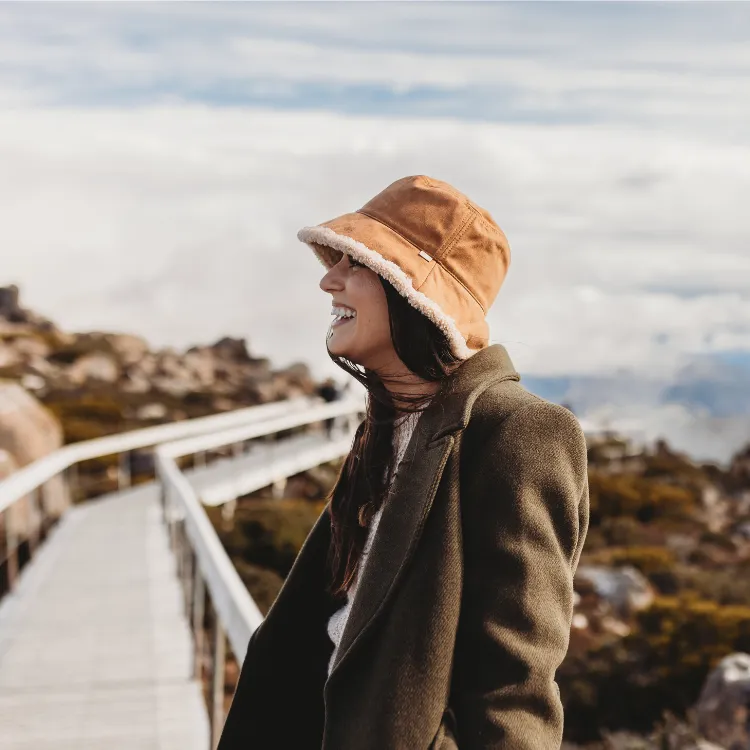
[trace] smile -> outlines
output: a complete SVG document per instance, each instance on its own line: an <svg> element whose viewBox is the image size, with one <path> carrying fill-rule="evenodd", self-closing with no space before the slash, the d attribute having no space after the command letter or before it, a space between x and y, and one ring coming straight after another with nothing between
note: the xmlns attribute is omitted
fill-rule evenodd
<svg viewBox="0 0 750 750"><path fill-rule="evenodd" d="M352 320L357 317L357 312L349 307L345 307L341 305L334 305L330 312L334 315L333 320L331 324L331 328L337 327L350 320Z"/></svg>

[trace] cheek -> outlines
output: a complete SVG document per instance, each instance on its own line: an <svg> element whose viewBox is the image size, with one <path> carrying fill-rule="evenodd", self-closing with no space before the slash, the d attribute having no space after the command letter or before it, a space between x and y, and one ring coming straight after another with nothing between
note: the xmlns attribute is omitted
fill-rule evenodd
<svg viewBox="0 0 750 750"><path fill-rule="evenodd" d="M379 337L385 336L390 338L390 329L386 296L378 276L368 269L368 273L359 273L356 279L352 279L350 292L352 304L357 310L357 318L359 323L364 323L371 335Z"/></svg>

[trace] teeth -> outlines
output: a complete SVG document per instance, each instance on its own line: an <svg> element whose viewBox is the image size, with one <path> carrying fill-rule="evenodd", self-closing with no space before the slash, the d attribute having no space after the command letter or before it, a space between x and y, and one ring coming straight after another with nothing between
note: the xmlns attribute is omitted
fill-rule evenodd
<svg viewBox="0 0 750 750"><path fill-rule="evenodd" d="M357 313L341 308L334 308L333 313L336 317L334 321L335 322L340 319L344 317L355 317Z"/></svg>

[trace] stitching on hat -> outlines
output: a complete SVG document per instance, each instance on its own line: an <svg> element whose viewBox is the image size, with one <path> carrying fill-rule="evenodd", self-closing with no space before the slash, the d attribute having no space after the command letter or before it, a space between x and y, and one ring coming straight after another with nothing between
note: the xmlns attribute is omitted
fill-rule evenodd
<svg viewBox="0 0 750 750"><path fill-rule="evenodd" d="M502 240L506 241L500 245L506 262L506 266L510 264L510 250L506 246L508 243L507 238L499 227L495 226L485 219L483 215L479 212L476 213L480 221L485 227Z"/></svg>
<svg viewBox="0 0 750 750"><path fill-rule="evenodd" d="M351 255L388 280L400 294L405 297L410 304L421 312L437 326L447 337L456 356L461 359L466 359L477 351L469 348L454 319L443 310L436 302L414 287L412 278L399 266L357 240L347 236L338 234L328 227L303 227L297 234L298 239L308 245L323 264L326 265L310 242L316 242Z"/></svg>
<svg viewBox="0 0 750 750"><path fill-rule="evenodd" d="M406 237L388 224L361 209L357 209L354 213L359 213L368 217L384 226L395 234L400 237L418 251L424 249L419 247Z"/></svg>
<svg viewBox="0 0 750 750"><path fill-rule="evenodd" d="M471 205L468 201L465 201L465 205L469 210L466 217L460 225L455 229L453 234L440 249L439 252L441 258L447 255L452 247L455 245L463 234L476 213Z"/></svg>
<svg viewBox="0 0 750 750"><path fill-rule="evenodd" d="M475 302L485 316L486 315L486 311L483 306L476 297L460 279L447 267L441 264L440 268L447 273L454 279L456 283L460 285ZM433 274L435 267L432 268L421 285L422 287L429 277Z"/></svg>

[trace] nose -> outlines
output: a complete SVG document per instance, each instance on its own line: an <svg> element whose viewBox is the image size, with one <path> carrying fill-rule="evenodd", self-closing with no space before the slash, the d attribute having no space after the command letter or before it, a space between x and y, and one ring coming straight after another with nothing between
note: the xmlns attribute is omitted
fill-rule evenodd
<svg viewBox="0 0 750 750"><path fill-rule="evenodd" d="M322 278L319 285L322 291L331 293L344 288L340 271L343 259L343 255L342 258L335 264L329 268L327 272Z"/></svg>

